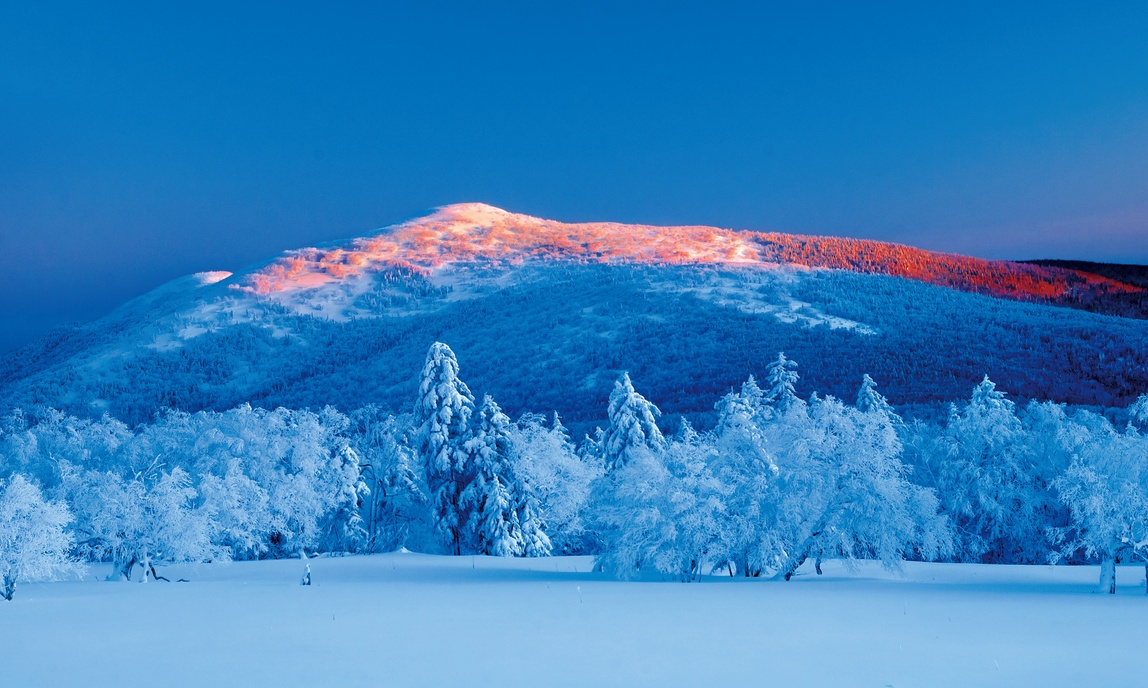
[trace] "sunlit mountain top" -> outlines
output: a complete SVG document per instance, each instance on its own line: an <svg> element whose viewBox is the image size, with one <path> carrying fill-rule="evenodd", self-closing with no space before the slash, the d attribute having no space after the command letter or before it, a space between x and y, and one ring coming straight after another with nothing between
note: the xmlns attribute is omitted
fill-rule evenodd
<svg viewBox="0 0 1148 688"><path fill-rule="evenodd" d="M528 261L561 261L583 263L667 265L706 265L766 269L783 264L898 276L970 292L1028 301L1086 300L1090 295L1137 292L1140 288L1097 275L1063 268L973 258L875 241L766 232L741 231L703 226L651 226L607 222L566 223L513 213L478 202L443 206L429 215L383 229L375 235L353 239L338 247L297 249L243 278L241 288L260 295L310 289L396 267L428 272L449 264L515 265Z"/></svg>

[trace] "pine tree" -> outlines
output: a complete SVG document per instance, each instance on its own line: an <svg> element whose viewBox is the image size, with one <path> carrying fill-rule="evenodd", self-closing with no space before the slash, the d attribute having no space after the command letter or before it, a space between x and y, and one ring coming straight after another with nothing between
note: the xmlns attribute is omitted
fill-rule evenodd
<svg viewBox="0 0 1148 688"><path fill-rule="evenodd" d="M420 380L419 396L415 406L418 452L424 463L427 486L430 493L435 533L447 549L457 555L462 552L464 523L460 503L460 495L470 481L472 468L467 464L467 454L462 450L474 406L474 398L469 389L458 377L458 364L455 355L446 344L435 342L429 349Z"/></svg>
<svg viewBox="0 0 1148 688"><path fill-rule="evenodd" d="M785 412L794 405L804 403L796 396L795 385L799 378L796 362L787 359L783 352L779 352L777 360L769 366L767 376L768 390L765 396L765 402L780 411Z"/></svg>
<svg viewBox="0 0 1148 688"><path fill-rule="evenodd" d="M864 374L862 381L861 387L858 393L856 408L863 413L879 413L890 416L895 416L886 398L877 391L877 387L875 382L868 374Z"/></svg>
<svg viewBox="0 0 1148 688"><path fill-rule="evenodd" d="M663 450L666 445L665 438L657 427L656 418L661 415L657 407L635 391L627 372L623 374L616 383L609 401L608 413L609 425L603 438L603 451L607 472L612 471L625 463L630 459L632 452L639 448L647 448L653 450Z"/></svg>
<svg viewBox="0 0 1148 688"><path fill-rule="evenodd" d="M483 400L472 436L463 445L476 474L462 495L460 502L467 514L469 541L477 552L494 556L548 555L551 546L536 515L537 510L528 488L514 465L515 452L511 437L511 422L488 394Z"/></svg>
<svg viewBox="0 0 1148 688"><path fill-rule="evenodd" d="M715 408L719 413L718 426L718 433L722 434L738 430L751 431L766 412L764 404L765 395L752 375L742 385L739 392L731 392L716 403Z"/></svg>

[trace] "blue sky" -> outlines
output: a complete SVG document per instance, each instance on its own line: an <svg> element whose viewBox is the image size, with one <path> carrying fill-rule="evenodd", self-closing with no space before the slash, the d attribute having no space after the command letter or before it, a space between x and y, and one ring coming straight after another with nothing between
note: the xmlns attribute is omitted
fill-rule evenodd
<svg viewBox="0 0 1148 688"><path fill-rule="evenodd" d="M286 249L359 234L442 204L475 200L553 219L699 224L873 238L992 258L1062 257L1148 263L1148 3L1043 3L765 4L561 3L515 4L280 3L257 5L183 3L0 4L0 350L11 348L66 320L91 318L168 279L198 270L238 268Z"/></svg>

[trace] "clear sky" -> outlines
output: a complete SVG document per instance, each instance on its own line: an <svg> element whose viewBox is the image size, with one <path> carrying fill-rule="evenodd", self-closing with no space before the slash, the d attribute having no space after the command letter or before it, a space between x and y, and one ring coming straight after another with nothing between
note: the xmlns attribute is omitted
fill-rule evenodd
<svg viewBox="0 0 1148 688"><path fill-rule="evenodd" d="M698 224L873 238L992 258L1054 257L1148 263L1148 3L765 3L466 3L111 3L12 2L0 2L0 351L21 344L64 321L91 318L166 280L203 269L235 269L287 249L364 233L443 204L475 200L552 219Z"/></svg>

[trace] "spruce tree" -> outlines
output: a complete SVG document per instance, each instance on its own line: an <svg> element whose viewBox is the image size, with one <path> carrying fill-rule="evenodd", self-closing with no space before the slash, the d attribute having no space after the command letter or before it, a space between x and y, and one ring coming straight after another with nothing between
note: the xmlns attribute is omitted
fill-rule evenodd
<svg viewBox="0 0 1148 688"><path fill-rule="evenodd" d="M624 464L631 458L632 453L640 448L659 450L665 449L666 442L656 423L656 418L661 414L657 407L635 391L627 372L618 380L610 397L608 411L609 426L605 432L602 445L607 471L612 471Z"/></svg>
<svg viewBox="0 0 1148 688"><path fill-rule="evenodd" d="M779 352L777 360L769 366L767 376L768 390L765 397L765 402L783 413L796 404L804 403L796 396L795 385L799 378L796 362L787 359L783 352Z"/></svg>
<svg viewBox="0 0 1148 688"><path fill-rule="evenodd" d="M511 422L488 394L483 400L472 435L465 443L464 449L475 472L473 479L462 494L461 503L467 514L468 541L477 552L494 556L541 556L549 554L550 546L539 519L535 515L537 510L527 485L514 466L515 453L511 438Z"/></svg>
<svg viewBox="0 0 1148 688"><path fill-rule="evenodd" d="M417 449L424 464L427 486L431 496L431 504L435 533L447 549L455 554L461 554L463 546L464 515L460 507L460 495L470 480L472 471L462 446L467 436L468 427L474 406L474 398L469 389L458 377L458 364L455 355L445 343L435 342L429 349L420 379L419 394L415 407Z"/></svg>

